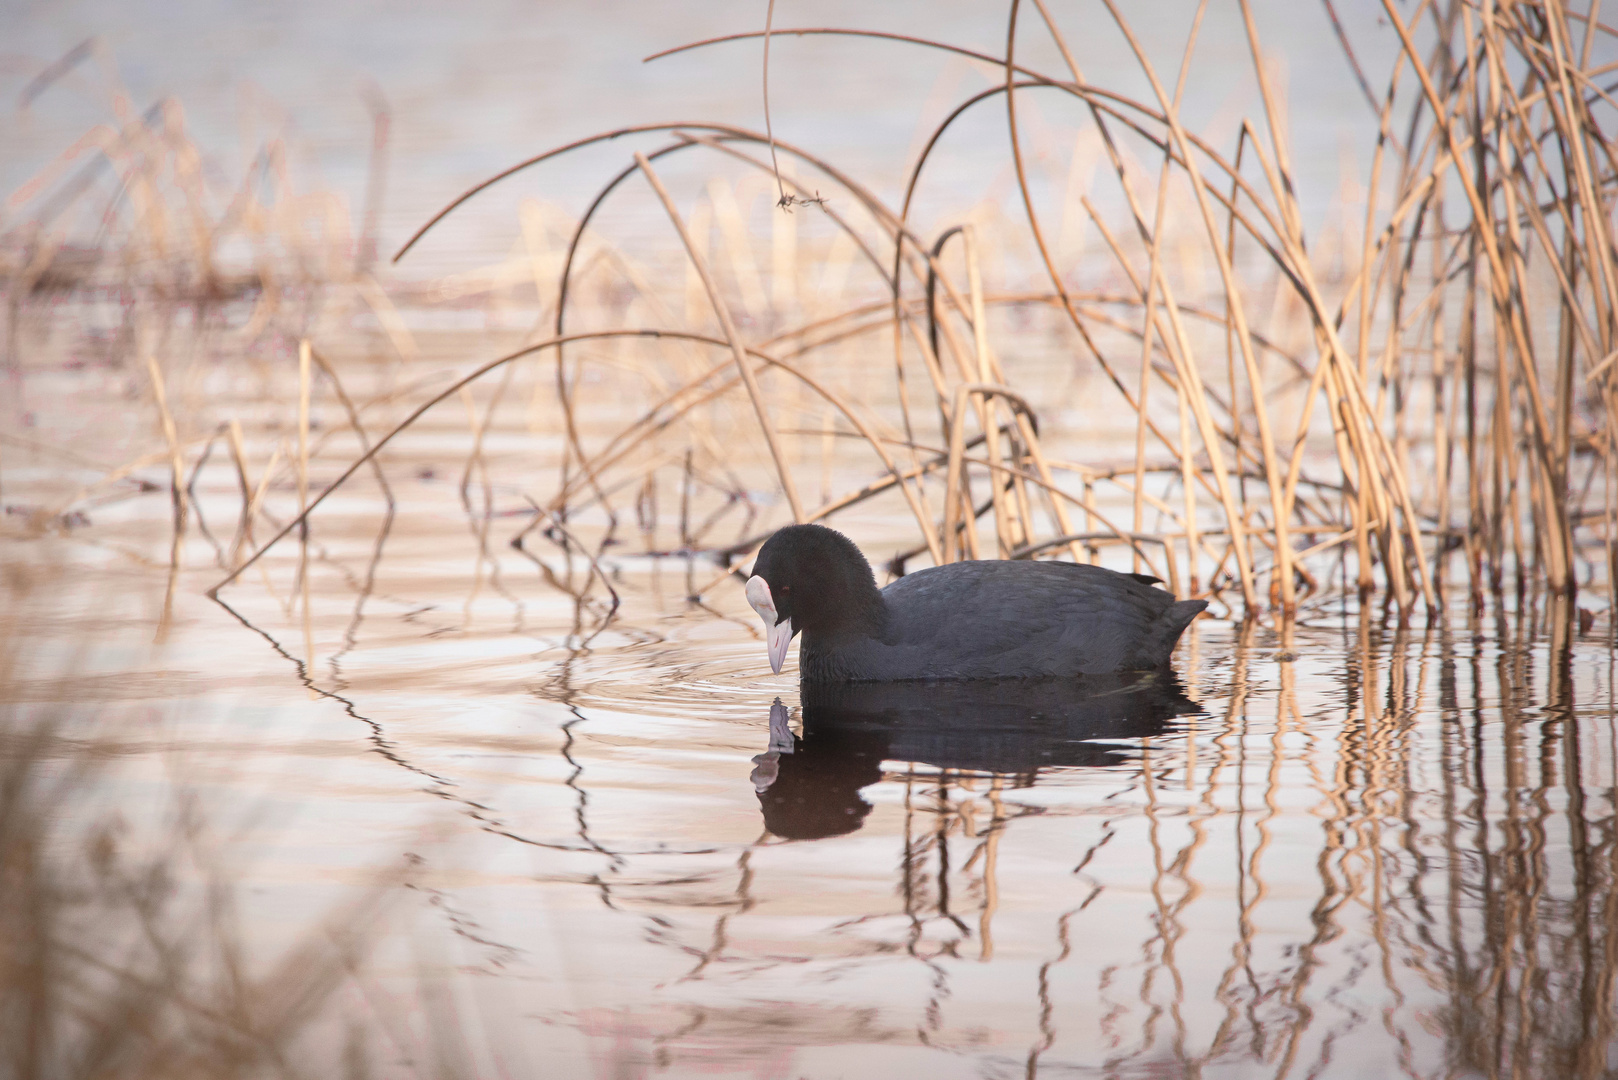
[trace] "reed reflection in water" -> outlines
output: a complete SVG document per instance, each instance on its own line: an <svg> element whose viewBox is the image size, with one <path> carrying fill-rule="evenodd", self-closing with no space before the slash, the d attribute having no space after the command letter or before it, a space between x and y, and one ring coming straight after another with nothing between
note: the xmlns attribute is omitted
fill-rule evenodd
<svg viewBox="0 0 1618 1080"><path fill-rule="evenodd" d="M1529 600L1407 629L1352 608L1316 606L1290 626L1198 624L1175 661L1180 676L1048 684L805 688L766 676L741 591L717 589L708 609L681 601L685 575L632 560L546 564L549 580L503 544L499 588L456 604L457 579L418 572L442 544L384 558L345 592L315 563L308 623L241 591L239 633L208 602L179 593L166 660L171 677L228 643L233 670L163 684L178 717L207 715L208 695L251 671L263 700L250 723L214 721L245 774L275 777L275 798L299 807L267 835L231 834L242 866L272 851L273 880L284 895L330 895L329 865L403 867L416 917L376 942L377 957L410 955L412 936L448 939L441 962L372 966L363 979L401 1002L398 1029L435 1007L437 1029L469 1032L458 1075L499 1075L489 1063L525 1062L552 1075L697 1076L1610 1076L1614 1070L1613 979L1616 968L1614 660L1608 632L1565 603ZM175 738L118 744L120 770L207 774L228 745ZM14 700L120 692L113 679L14 683ZM398 1075L385 1031L372 1037L360 1010L353 1041L374 1075ZM240 780L200 791L199 816L252 796ZM255 871L222 868L215 888L256 895ZM37 624L85 638L95 609ZM286 736L313 723L323 735L318 758ZM430 820L432 842L375 824ZM176 990L176 1009L209 989L202 981ZM243 954L274 948L244 932Z"/></svg>
<svg viewBox="0 0 1618 1080"><path fill-rule="evenodd" d="M570 599L564 616L507 578L534 632L548 635L536 694L564 708L553 743L537 739L496 778L455 759L483 743L509 754L505 733L420 722L418 692L399 695L417 714L373 729L404 769L425 770L471 825L456 862L506 864L518 848L537 868L528 884L442 892L524 958L510 965L523 1013L571 1030L627 1075L938 1075L1606 1076L1615 1068L1612 996L1618 949L1614 875L1615 743L1611 643L1564 601L1526 602L1412 628L1324 605L1283 626L1201 624L1186 638L1175 678L1088 680L1075 684L803 688L765 677L740 590L717 592L709 609L679 605L680 574L643 575L609 563L547 578ZM388 639L347 625L344 700L367 719L390 712ZM415 657L409 677L439 686L457 678L465 659ZM484 680L533 680L533 656L478 661ZM564 945L538 939L505 911L538 909ZM531 979L554 968L560 947L567 991Z"/></svg>
<svg viewBox="0 0 1618 1080"><path fill-rule="evenodd" d="M1580 640L1573 609L1554 599L1544 608L1422 630L1378 626L1367 613L1335 634L1321 626L1238 629L1228 661L1193 665L1205 682L1201 709L1171 677L1057 683L804 687L797 732L779 698L770 711L769 744L750 774L769 834L792 841L850 835L898 792L903 826L892 848L894 907L836 923L832 936L859 933L878 955L913 957L936 974L916 1032L921 1041L1012 1065L1004 1043L989 1052L973 1045L969 1014L982 1004L961 961L1004 961L1015 972L996 985L1015 995L1039 957L1019 1019L1039 1028L1022 1066L1030 1076L1085 1064L1111 1075L1190 1075L1232 1066L1242 1075L1350 1075L1385 1067L1388 1075L1612 1076L1615 937L1612 658L1606 640ZM746 912L769 897L755 865ZM1040 896L1054 860L1069 879ZM1041 957L1034 923L1048 935Z"/></svg>

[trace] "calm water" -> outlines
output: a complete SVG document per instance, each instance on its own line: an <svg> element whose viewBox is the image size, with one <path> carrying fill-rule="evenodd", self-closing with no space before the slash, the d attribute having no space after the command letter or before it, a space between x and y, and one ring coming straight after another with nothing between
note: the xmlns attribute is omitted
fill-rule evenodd
<svg viewBox="0 0 1618 1080"><path fill-rule="evenodd" d="M213 551L192 539L162 644L150 644L165 598L162 499L119 503L72 539L9 545L19 671L14 719L49 719L65 737L36 767L53 774L97 748L98 782L54 811L64 837L115 816L124 848L156 853L176 882L167 920L206 937L192 894L228 893L247 968L270 978L335 925L363 924L363 945L291 1041L321 1061L340 1043L374 1075L708 1076L1603 1076L1618 1066L1612 1011L1618 955L1613 657L1604 616L1585 633L1567 605L1507 602L1404 628L1335 598L1315 603L1289 627L1202 621L1184 639L1174 678L1054 686L892 687L800 697L792 667L772 678L739 586L722 582L697 606L684 598L712 565L607 555L603 566L622 602L615 615L589 564L533 530L519 552L507 544L527 519L460 514L452 480L399 480L394 519L358 495L311 532L308 621L295 606L297 544L210 602ZM204 963L174 976L200 994L212 983ZM221 477L213 524L234 515Z"/></svg>
<svg viewBox="0 0 1618 1080"><path fill-rule="evenodd" d="M1570 604L1510 595L1406 625L1333 594L1311 599L1291 625L1202 620L1184 638L1173 678L1050 686L900 687L800 697L793 662L776 678L738 584L708 560L629 554L679 548L678 453L640 499L620 491L618 537L595 566L568 537L534 528L526 496L553 492L558 423L521 375L465 503L457 490L471 440L452 400L389 452L394 512L364 476L319 510L305 545L295 535L212 601L235 546L241 502L222 440L197 472L198 518L173 548L162 453L86 498L64 528L30 532L20 522L159 445L141 371L114 356L130 324L105 301L9 324L2 537L0 541L0 881L0 1041L17 1076L111 1075L148 1052L158 1074L487 1077L1600 1077L1618 1072L1613 1000L1618 961L1618 765L1611 616L1601 594ZM220 175L238 178L266 139L287 137L299 186L362 203L370 123L359 84L374 76L395 112L391 179L380 228L386 249L460 186L542 146L618 123L700 115L756 125L754 54L698 54L642 68L649 50L738 27L714 5L556 5L542 17L489 0L394 19L359 5L285 4L278 15L81 1L0 12L9 93L89 34L104 33L138 107L175 92ZM803 41L779 52L777 132L818 147L891 194L920 125L986 82L969 64ZM239 417L255 478L291 453L295 346L234 339L201 329L163 354L186 438ZM1365 116L1315 6L1258 5L1292 70L1305 207L1323 215L1340 174L1339 139ZM344 373L376 433L448 372L497 353L499 327L527 328L536 312L406 311L425 359L392 367L380 339L350 348ZM105 86L81 70L32 108L0 118L0 178L7 193L106 114ZM1098 430L1066 361L1033 349L1013 359L1043 417L1052 454L1083 461L1126 459L1134 428ZM503 194L421 256L428 269L495 263L510 247L519 196L576 204L624 158L612 156ZM713 546L782 519L756 461L702 484ZM1197 128L1253 108L1233 72L1245 46L1228 21L1209 20ZM988 48L1003 33L1001 9L894 7L893 24ZM940 206L970 205L1005 162L966 151L1004 132L990 116L939 169ZM901 510L874 503L840 519L877 562L913 542ZM315 490L354 455L328 394L316 399ZM1150 48L1171 64L1188 4L1140 17ZM256 540L297 511L285 471L267 488ZM1100 82L1123 78L1117 42L1075 34ZM819 477L828 492L864 484L873 466L850 452ZM309 332L345 347L359 317L335 302ZM1373 70L1387 30L1341 4ZM791 23L859 23L869 6L778 13ZM583 420L596 446L623 420L621 402ZM572 525L595 551L605 522L586 513ZM796 448L808 488L819 436ZM1068 131L1046 156L1065 177ZM760 496L753 508L719 497L729 486ZM825 78L851 52L862 76Z"/></svg>

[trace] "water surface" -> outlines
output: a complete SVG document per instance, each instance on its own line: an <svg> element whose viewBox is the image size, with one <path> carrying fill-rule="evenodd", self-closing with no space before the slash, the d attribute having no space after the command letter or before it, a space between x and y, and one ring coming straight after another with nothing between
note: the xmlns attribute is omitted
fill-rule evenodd
<svg viewBox="0 0 1618 1080"><path fill-rule="evenodd" d="M1511 596L1406 627L1340 597L1318 599L1288 625L1201 620L1183 640L1175 677L1054 686L890 687L800 695L793 667L772 678L738 584L725 581L692 604L687 575L711 581L711 563L604 554L602 566L622 602L616 613L587 560L534 529L519 552L506 542L529 521L456 515L452 482L402 482L392 525L363 499L311 532L309 620L289 605L297 544L211 602L200 591L219 576L201 552L180 577L163 643L150 645L168 582L129 554L142 531L161 536L162 513L128 516L123 538L12 544L33 585L12 608L30 630L14 716L43 716L58 701L62 730L114 759L92 795L71 803L68 821L98 821L111 804L140 843L159 844L177 790L206 824L212 869L175 874L228 889L241 916L246 954L266 966L374 889L392 896L368 935L361 971L323 1007L380 1076L418 1073L447 1016L461 1069L487 1075L739 1076L1606 1075L1614 1066L1612 984L1616 962L1613 657L1605 618L1584 628L1570 604ZM302 1036L315 1053L338 1038L315 1023Z"/></svg>

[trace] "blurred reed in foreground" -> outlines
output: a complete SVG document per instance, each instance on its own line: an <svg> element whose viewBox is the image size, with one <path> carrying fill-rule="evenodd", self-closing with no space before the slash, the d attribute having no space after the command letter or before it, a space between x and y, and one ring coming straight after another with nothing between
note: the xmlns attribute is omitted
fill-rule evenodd
<svg viewBox="0 0 1618 1080"><path fill-rule="evenodd" d="M24 615L41 613L54 570L15 561L0 578L0 602L12 617L0 621L0 924L0 1076L10 1080L71 1080L75 1078L220 1078L397 1075L400 1061L414 1077L474 1075L440 963L430 922L405 943L416 952L417 970L398 979L399 932L410 928L405 901L432 900L433 889L420 887L422 856L412 855L394 865L351 865L363 884L341 888L323 911L307 894L286 908L265 897L284 893L251 862L285 840L267 836L266 814L252 810L251 786L205 766L206 750L187 741L180 709L141 700L140 674L124 672L110 702L77 659L29 630Z"/></svg>

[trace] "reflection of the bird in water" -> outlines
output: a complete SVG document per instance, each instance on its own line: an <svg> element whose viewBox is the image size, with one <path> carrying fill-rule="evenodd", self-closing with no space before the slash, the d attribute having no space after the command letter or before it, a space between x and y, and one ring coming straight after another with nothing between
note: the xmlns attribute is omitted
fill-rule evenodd
<svg viewBox="0 0 1618 1080"><path fill-rule="evenodd" d="M1041 768L1110 766L1124 763L1131 756L1124 742L1163 734L1174 717L1198 710L1170 674L1138 673L1065 680L1028 680L804 685L802 700L802 735L791 732L788 709L777 699L770 712L770 741L766 752L754 758L752 778L769 832L786 839L812 839L847 834L859 828L872 808L859 791L883 779L884 760L920 763L958 772L1014 778L1014 786L1031 786Z"/></svg>

